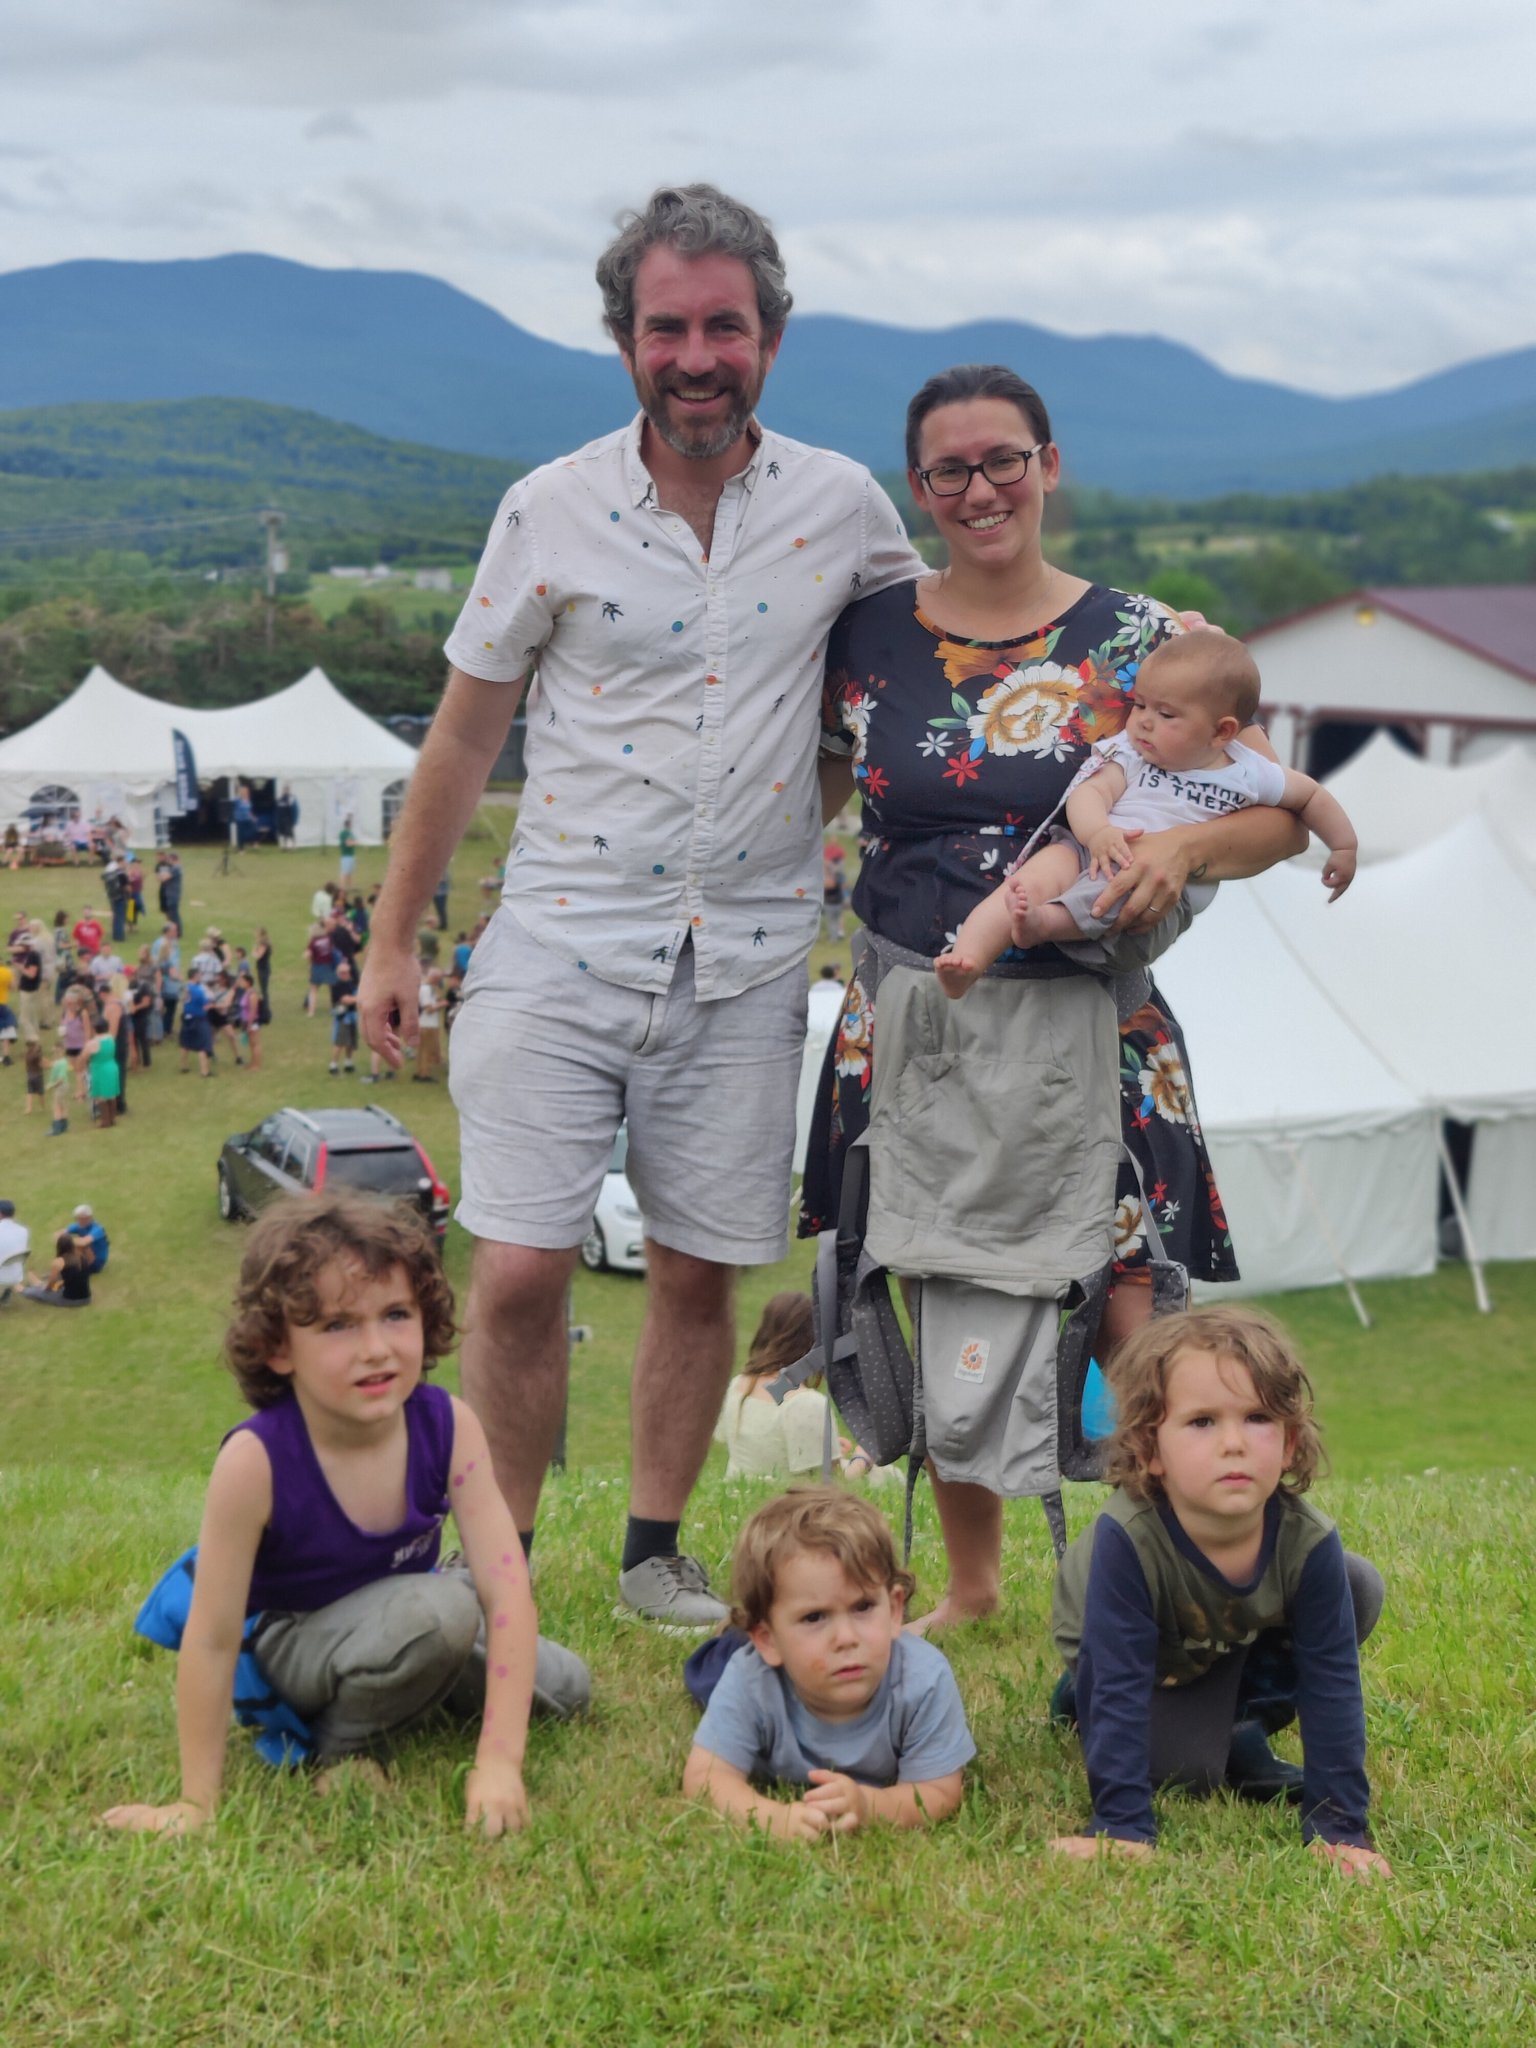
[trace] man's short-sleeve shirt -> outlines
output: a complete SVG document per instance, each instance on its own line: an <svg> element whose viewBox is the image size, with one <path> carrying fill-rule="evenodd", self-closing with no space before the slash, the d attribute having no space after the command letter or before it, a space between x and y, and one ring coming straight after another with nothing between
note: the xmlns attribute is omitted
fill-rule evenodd
<svg viewBox="0 0 1536 2048"><path fill-rule="evenodd" d="M832 1722L815 1715L799 1699L781 1668L768 1665L750 1643L738 1651L723 1671L695 1736L695 1744L758 1782L806 1785L812 1769L836 1770L872 1786L930 1782L963 1767L976 1753L952 1670L942 1652L923 1639L902 1634L893 1643L890 1665L867 1709L855 1720Z"/></svg>
<svg viewBox="0 0 1536 2048"><path fill-rule="evenodd" d="M749 466L722 488L708 559L685 518L662 508L640 453L641 418L629 426L521 479L502 501L468 601L445 650L456 668L486 680L512 683L535 670L527 705L526 784L503 894L509 910L542 946L600 978L641 990L664 991L683 943L692 938L700 999L726 998L772 977L806 952L816 931L821 895L821 821L816 770L822 668L828 629L848 601L921 571L892 504L865 469L844 457L763 432Z"/></svg>

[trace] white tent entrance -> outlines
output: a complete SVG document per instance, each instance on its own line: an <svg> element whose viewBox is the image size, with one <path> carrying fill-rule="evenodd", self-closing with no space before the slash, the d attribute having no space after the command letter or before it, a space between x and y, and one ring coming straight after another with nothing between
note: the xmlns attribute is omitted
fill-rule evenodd
<svg viewBox="0 0 1536 2048"><path fill-rule="evenodd" d="M417 759L415 750L346 700L318 667L273 696L221 710L194 709L143 696L96 666L73 694L41 719L0 744L0 822L21 818L42 791L64 788L88 818L99 810L120 818L138 845L155 844L157 811L170 816L175 811L173 731L183 731L192 747L201 783L254 780L289 787L300 805L296 837L301 846L334 842L344 817L350 816L360 844L379 844L385 835L387 794L409 779Z"/></svg>

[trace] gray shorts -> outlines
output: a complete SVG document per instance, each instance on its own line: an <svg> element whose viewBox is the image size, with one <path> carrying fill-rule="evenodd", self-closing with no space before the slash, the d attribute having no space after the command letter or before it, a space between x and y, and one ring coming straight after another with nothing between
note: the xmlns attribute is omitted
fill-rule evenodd
<svg viewBox="0 0 1536 2048"><path fill-rule="evenodd" d="M723 1264L770 1264L786 1255L796 1092L806 1028L807 978L803 961L734 998L696 1002L692 948L685 945L668 991L660 996L608 983L539 947L503 905L475 949L454 1028L450 1089L462 1126L460 1222L478 1238L544 1249L574 1248L587 1233L621 1120L628 1123L627 1173L651 1238L668 1248Z"/></svg>

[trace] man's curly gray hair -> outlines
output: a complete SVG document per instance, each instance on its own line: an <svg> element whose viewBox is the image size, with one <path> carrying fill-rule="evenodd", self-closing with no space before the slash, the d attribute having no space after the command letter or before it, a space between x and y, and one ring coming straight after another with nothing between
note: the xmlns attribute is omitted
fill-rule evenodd
<svg viewBox="0 0 1536 2048"><path fill-rule="evenodd" d="M718 253L743 261L752 273L765 339L773 339L783 331L793 302L785 281L784 263L771 227L757 212L706 182L656 189L644 209L618 216L620 232L598 260L595 273L603 296L605 324L617 342L627 346L633 338L635 278L642 258L650 247L666 243L688 258Z"/></svg>

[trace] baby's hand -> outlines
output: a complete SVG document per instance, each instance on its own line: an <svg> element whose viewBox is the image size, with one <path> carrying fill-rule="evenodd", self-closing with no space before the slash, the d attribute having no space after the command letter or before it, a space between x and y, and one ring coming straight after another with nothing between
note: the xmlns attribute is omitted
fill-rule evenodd
<svg viewBox="0 0 1536 2048"><path fill-rule="evenodd" d="M1129 864L1133 856L1126 831L1112 825L1106 825L1091 836L1086 843L1086 849L1090 856L1089 876L1110 878L1119 869Z"/></svg>
<svg viewBox="0 0 1536 2048"><path fill-rule="evenodd" d="M852 1832L869 1824L873 1812L868 1789L845 1774L824 1770L813 1770L808 1774L812 1789L806 1796L805 1804L826 1816L831 1831L837 1833Z"/></svg>
<svg viewBox="0 0 1536 2048"><path fill-rule="evenodd" d="M1330 890L1329 901L1334 902L1349 887L1356 874L1357 862L1357 849L1352 847L1331 850L1322 872L1323 885Z"/></svg>
<svg viewBox="0 0 1536 2048"><path fill-rule="evenodd" d="M1393 1875L1390 1865L1380 1853L1365 1847L1346 1843L1332 1844L1315 1837L1309 1845L1311 1852L1321 1861L1333 1863L1361 1881L1372 1882L1378 1879L1390 1879Z"/></svg>
<svg viewBox="0 0 1536 2048"><path fill-rule="evenodd" d="M521 1775L517 1768L503 1761L486 1765L477 1764L469 1773L466 1788L466 1828L472 1831L479 1825L487 1837L493 1839L510 1832L519 1832L528 1825L530 1816L527 1798Z"/></svg>
<svg viewBox="0 0 1536 2048"><path fill-rule="evenodd" d="M1053 1838L1048 1845L1052 1851L1080 1861L1093 1862L1102 1857L1114 1856L1134 1860L1149 1860L1154 1854L1153 1845L1145 1842L1126 1840L1105 1835L1090 1836L1072 1836Z"/></svg>
<svg viewBox="0 0 1536 2048"><path fill-rule="evenodd" d="M212 1819L211 1813L192 1802L183 1800L164 1806L129 1804L115 1806L99 1816L101 1823L118 1831L182 1834L198 1831Z"/></svg>

